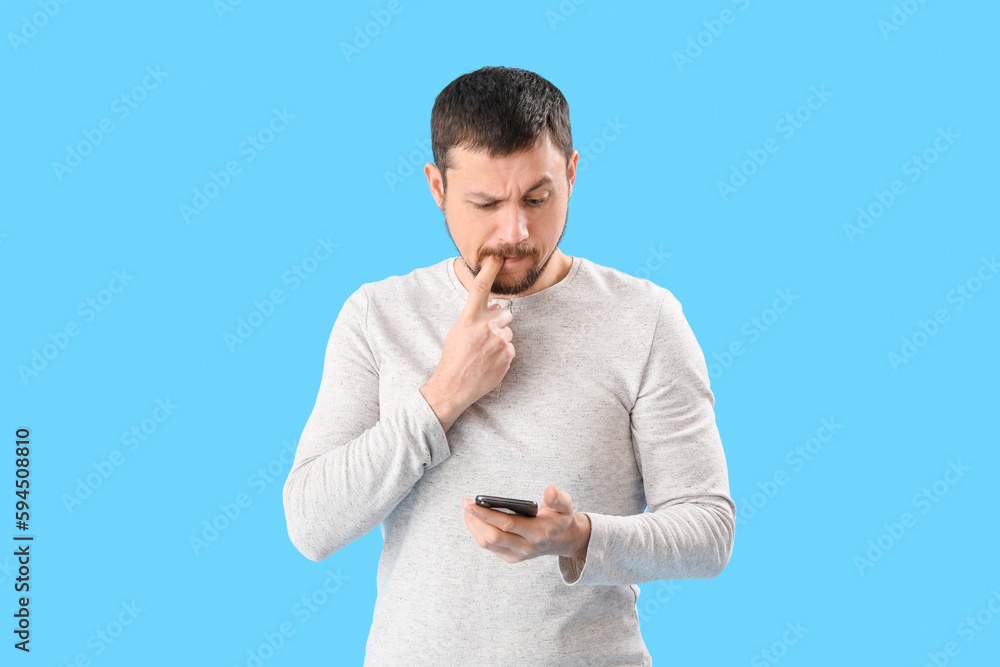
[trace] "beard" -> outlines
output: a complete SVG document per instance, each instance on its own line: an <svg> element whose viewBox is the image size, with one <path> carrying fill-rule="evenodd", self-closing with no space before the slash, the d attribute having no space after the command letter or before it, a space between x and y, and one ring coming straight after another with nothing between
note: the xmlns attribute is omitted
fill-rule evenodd
<svg viewBox="0 0 1000 667"><path fill-rule="evenodd" d="M445 216L445 223L450 237L463 263L475 278L481 272L483 259L491 255L502 258L513 257L521 257L525 259L514 269L506 274L502 268L495 278L490 291L494 294L506 296L514 296L524 293L533 287L544 271L565 233L568 221L568 208L560 236L551 252L543 259L539 248L521 243L510 245L502 245L482 248L476 260L475 267L469 265L455 243Z"/></svg>

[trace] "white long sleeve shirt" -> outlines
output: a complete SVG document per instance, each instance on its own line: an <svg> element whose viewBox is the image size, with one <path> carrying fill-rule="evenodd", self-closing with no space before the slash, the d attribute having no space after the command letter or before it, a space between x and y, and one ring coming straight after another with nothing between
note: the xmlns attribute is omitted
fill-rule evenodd
<svg viewBox="0 0 1000 667"><path fill-rule="evenodd" d="M311 560L322 560L381 524L384 543L377 574L377 599L367 646L365 665L468 665L652 664L638 627L638 583L660 580L715 577L728 563L733 546L735 514L704 356L673 294L657 285L576 256L562 281L528 296L495 301L511 309L516 356L500 384L466 410L446 433L419 390L435 370L445 338L469 296L454 271L455 258L362 286L347 299L332 329L317 400L301 437L283 493L289 535L294 545ZM590 516L591 532L586 560L548 556L510 564L478 546L465 525L461 499L481 494L537 500L551 483L571 494L575 508Z"/></svg>

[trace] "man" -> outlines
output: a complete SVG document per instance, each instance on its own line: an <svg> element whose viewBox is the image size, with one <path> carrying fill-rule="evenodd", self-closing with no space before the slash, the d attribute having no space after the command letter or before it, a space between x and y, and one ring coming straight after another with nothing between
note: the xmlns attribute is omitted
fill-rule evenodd
<svg viewBox="0 0 1000 667"><path fill-rule="evenodd" d="M661 286L559 251L579 156L572 148L568 106L560 90L534 72L490 66L457 78L438 95L431 113L434 164L426 164L425 175L460 257L362 286L347 299L332 329L316 404L302 434L283 495L290 540L307 558L320 561L381 524L384 543L377 576L378 593L364 664L504 665L651 664L636 617L640 582L719 575L733 547L735 515L704 357L675 297ZM516 516L472 504L475 494L542 500L536 517Z"/></svg>

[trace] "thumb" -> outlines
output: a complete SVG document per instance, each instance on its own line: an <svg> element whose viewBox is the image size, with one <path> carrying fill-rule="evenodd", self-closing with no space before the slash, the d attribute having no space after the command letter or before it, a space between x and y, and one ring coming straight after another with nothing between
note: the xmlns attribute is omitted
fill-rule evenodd
<svg viewBox="0 0 1000 667"><path fill-rule="evenodd" d="M544 491L544 502L550 508L561 513L567 514L572 512L572 504L571 499L568 493L560 491L555 485L551 485Z"/></svg>

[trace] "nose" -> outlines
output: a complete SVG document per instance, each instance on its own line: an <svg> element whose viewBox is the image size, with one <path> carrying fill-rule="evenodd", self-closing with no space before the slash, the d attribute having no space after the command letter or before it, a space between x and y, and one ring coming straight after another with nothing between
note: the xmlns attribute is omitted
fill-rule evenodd
<svg viewBox="0 0 1000 667"><path fill-rule="evenodd" d="M513 245L522 242L528 238L527 216L522 206L518 205L512 205L505 208L500 224L499 236L503 242Z"/></svg>

